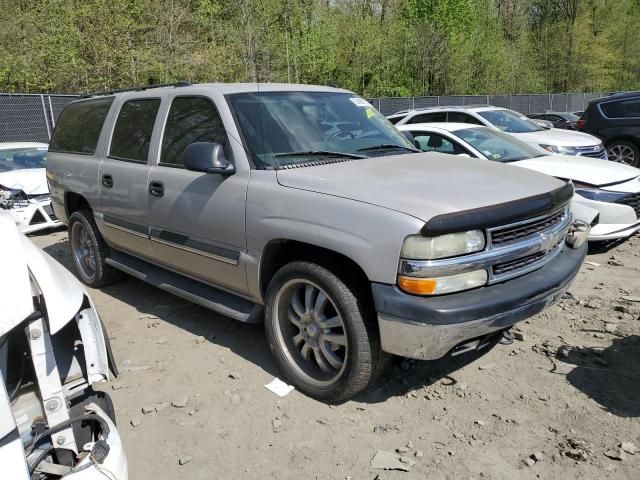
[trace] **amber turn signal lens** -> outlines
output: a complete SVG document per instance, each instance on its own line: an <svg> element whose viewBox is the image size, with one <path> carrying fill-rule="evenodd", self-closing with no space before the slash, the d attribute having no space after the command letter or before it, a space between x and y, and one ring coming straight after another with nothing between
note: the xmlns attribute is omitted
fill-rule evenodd
<svg viewBox="0 0 640 480"><path fill-rule="evenodd" d="M408 293L420 295L431 295L435 293L437 285L436 279L428 278L418 278L402 276L398 276L398 286L404 291Z"/></svg>

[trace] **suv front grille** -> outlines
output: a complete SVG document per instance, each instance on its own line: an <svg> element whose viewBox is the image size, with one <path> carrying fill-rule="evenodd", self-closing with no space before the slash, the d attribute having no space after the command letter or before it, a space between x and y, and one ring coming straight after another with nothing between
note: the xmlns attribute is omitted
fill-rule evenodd
<svg viewBox="0 0 640 480"><path fill-rule="evenodd" d="M572 218L569 205L565 204L561 209L554 212L505 225L487 229L487 247L482 251L466 255L440 259L424 260L401 259L399 273L406 276L417 277L439 277L483 269L488 273L487 285L499 283L529 273L550 263L562 250Z"/></svg>
<svg viewBox="0 0 640 480"><path fill-rule="evenodd" d="M546 256L548 252L538 252L533 254L513 260L501 263L496 264L492 267L494 275L502 275L528 266L540 260Z"/></svg>
<svg viewBox="0 0 640 480"><path fill-rule="evenodd" d="M542 218L522 222L512 226L500 227L491 231L491 244L495 246L499 246L527 238L551 228L559 224L563 221L565 214L565 210L561 210L552 214Z"/></svg>
<svg viewBox="0 0 640 480"><path fill-rule="evenodd" d="M627 205L632 207L635 211L637 216L640 218L640 193L633 193L616 201L616 203Z"/></svg>

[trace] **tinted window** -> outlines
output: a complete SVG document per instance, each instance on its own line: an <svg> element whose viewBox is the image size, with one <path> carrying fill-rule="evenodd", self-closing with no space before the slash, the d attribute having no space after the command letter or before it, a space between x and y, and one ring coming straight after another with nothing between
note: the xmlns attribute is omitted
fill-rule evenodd
<svg viewBox="0 0 640 480"><path fill-rule="evenodd" d="M640 98L633 99L629 99L612 102L602 103L601 106L602 111L608 118L625 118L640 117Z"/></svg>
<svg viewBox="0 0 640 480"><path fill-rule="evenodd" d="M49 146L49 151L67 152L91 155L94 154L103 124L113 101L113 97L108 97L77 102L67 106L62 113L58 121Z"/></svg>
<svg viewBox="0 0 640 480"><path fill-rule="evenodd" d="M504 109L500 109L498 110L490 110L478 112L480 116L481 116L500 130L509 133L523 133L530 132L542 131L546 130L525 116L515 111Z"/></svg>
<svg viewBox="0 0 640 480"><path fill-rule="evenodd" d="M396 124L406 116L397 116L395 117L388 117L389 122L395 125Z"/></svg>
<svg viewBox="0 0 640 480"><path fill-rule="evenodd" d="M199 97L178 97L173 100L169 113L163 139L160 163L170 165L183 165L183 152L188 145L197 142L207 142L218 143L224 146L228 143L225 129L217 110L209 100Z"/></svg>
<svg viewBox="0 0 640 480"><path fill-rule="evenodd" d="M455 135L460 138L480 152L489 160L504 162L518 161L524 159L541 157L546 154L533 147L521 141L509 134L504 133L485 127L479 128L475 127L470 129L456 130Z"/></svg>
<svg viewBox="0 0 640 480"><path fill-rule="evenodd" d="M413 117L409 123L427 123L442 122L446 122L446 112L433 112L435 113L420 114Z"/></svg>
<svg viewBox="0 0 640 480"><path fill-rule="evenodd" d="M428 152L435 152L453 154L466 153L463 148L440 135L434 133L420 132L411 132L414 137L415 144L421 151Z"/></svg>
<svg viewBox="0 0 640 480"><path fill-rule="evenodd" d="M482 123L474 117L466 113L460 112L448 112L448 122L456 122L463 123L476 124L481 125Z"/></svg>
<svg viewBox="0 0 640 480"><path fill-rule="evenodd" d="M152 133L156 117L160 104L160 99L141 99L126 102L121 109L114 130L109 155L114 158L126 160L131 160L146 163L150 146Z"/></svg>

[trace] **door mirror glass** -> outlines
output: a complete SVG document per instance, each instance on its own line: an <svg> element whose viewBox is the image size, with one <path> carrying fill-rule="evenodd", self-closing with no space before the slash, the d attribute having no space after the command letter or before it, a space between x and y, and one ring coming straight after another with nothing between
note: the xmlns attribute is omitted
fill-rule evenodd
<svg viewBox="0 0 640 480"><path fill-rule="evenodd" d="M228 175L235 173L235 167L225 157L223 146L217 143L203 142L196 142L187 146L184 152L183 161L184 167L188 170L213 174Z"/></svg>

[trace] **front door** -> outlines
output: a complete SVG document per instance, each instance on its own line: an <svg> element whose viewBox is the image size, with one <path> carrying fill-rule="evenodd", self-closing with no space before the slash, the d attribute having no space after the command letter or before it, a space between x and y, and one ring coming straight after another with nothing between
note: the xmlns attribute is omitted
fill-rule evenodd
<svg viewBox="0 0 640 480"><path fill-rule="evenodd" d="M147 191L150 149L154 127L161 100L157 98L141 98L123 101L114 128L108 151L100 166L99 181L101 210L105 236L109 243L122 250L141 257L153 258L154 254L148 234L147 207L148 198Z"/></svg>
<svg viewBox="0 0 640 480"><path fill-rule="evenodd" d="M156 262L185 275L235 291L246 291L246 278L243 253L245 246L245 208L248 174L247 170L238 170L234 175L226 176L189 171L183 167L183 153L187 146L196 142L214 142L223 145L226 157L234 164L233 156L224 126L214 102L209 98L197 96L177 96L173 99L167 115L158 164L151 167L149 178L149 194L148 198L151 242L156 255Z"/></svg>

